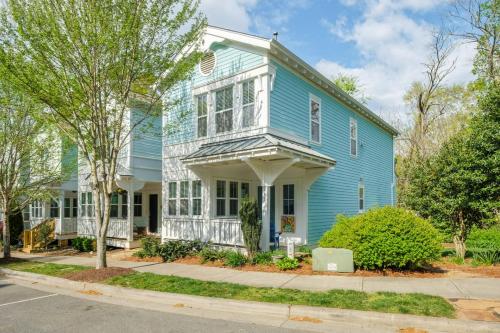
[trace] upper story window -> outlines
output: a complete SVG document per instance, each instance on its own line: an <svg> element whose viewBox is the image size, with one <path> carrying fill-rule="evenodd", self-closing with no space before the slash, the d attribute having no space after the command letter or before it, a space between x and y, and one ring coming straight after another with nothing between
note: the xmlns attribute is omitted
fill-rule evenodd
<svg viewBox="0 0 500 333"><path fill-rule="evenodd" d="M362 181L360 181L358 185L358 206L359 212L363 212L365 209L365 189L364 182Z"/></svg>
<svg viewBox="0 0 500 333"><path fill-rule="evenodd" d="M254 80L249 80L242 84L242 128L250 127L254 125L255 93Z"/></svg>
<svg viewBox="0 0 500 333"><path fill-rule="evenodd" d="M197 113L197 134L199 138L202 137L207 137L207 133L208 113L207 94L203 94L195 97L196 101Z"/></svg>
<svg viewBox="0 0 500 333"><path fill-rule="evenodd" d="M358 153L358 129L357 122L356 120L351 118L350 121L350 153L352 157L357 157Z"/></svg>
<svg viewBox="0 0 500 333"><path fill-rule="evenodd" d="M218 91L215 94L216 104L215 111L216 133L221 133L233 130L233 86L231 86Z"/></svg>
<svg viewBox="0 0 500 333"><path fill-rule="evenodd" d="M316 143L320 143L321 139L321 104L320 99L312 95L311 94L310 101L310 140Z"/></svg>

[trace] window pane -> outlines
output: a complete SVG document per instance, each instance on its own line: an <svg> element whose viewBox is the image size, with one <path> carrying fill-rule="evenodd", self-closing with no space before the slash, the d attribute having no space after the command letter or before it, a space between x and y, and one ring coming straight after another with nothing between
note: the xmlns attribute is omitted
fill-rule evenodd
<svg viewBox="0 0 500 333"><path fill-rule="evenodd" d="M254 125L254 104L250 104L243 107L243 116L242 125L245 129L245 127L250 127Z"/></svg>
<svg viewBox="0 0 500 333"><path fill-rule="evenodd" d="M355 156L356 154L357 156L357 141L353 139L351 139L351 155Z"/></svg>
<svg viewBox="0 0 500 333"><path fill-rule="evenodd" d="M197 198L197 197L201 197L201 181L199 180L192 182L192 197Z"/></svg>
<svg viewBox="0 0 500 333"><path fill-rule="evenodd" d="M122 193L121 196L122 201L121 210L121 214L122 218L127 218L128 216L128 193Z"/></svg>
<svg viewBox="0 0 500 333"><path fill-rule="evenodd" d="M81 193L81 203L84 204L86 203L86 193Z"/></svg>
<svg viewBox="0 0 500 333"><path fill-rule="evenodd" d="M87 195L87 202L88 204L92 204L93 202L93 196L92 192L88 192Z"/></svg>
<svg viewBox="0 0 500 333"><path fill-rule="evenodd" d="M188 215L189 209L189 199L181 199L180 202L180 215Z"/></svg>
<svg viewBox="0 0 500 333"><path fill-rule="evenodd" d="M192 214L192 215L197 216L201 215L201 199L193 199Z"/></svg>
<svg viewBox="0 0 500 333"><path fill-rule="evenodd" d="M176 200L169 200L168 203L168 211L169 215L173 215L172 216L176 215Z"/></svg>
<svg viewBox="0 0 500 333"><path fill-rule="evenodd" d="M233 118L232 120L233 104L233 87L229 87L225 89L216 92L216 113L215 118L216 128L216 132L219 133L232 130Z"/></svg>
<svg viewBox="0 0 500 333"><path fill-rule="evenodd" d="M242 198L249 197L249 193L250 187L249 183L241 183L241 196Z"/></svg>
<svg viewBox="0 0 500 333"><path fill-rule="evenodd" d="M230 182L230 198L238 198L238 182Z"/></svg>
<svg viewBox="0 0 500 333"><path fill-rule="evenodd" d="M180 198L188 198L189 196L189 182L187 181L181 181L180 184Z"/></svg>
<svg viewBox="0 0 500 333"><path fill-rule="evenodd" d="M220 198L225 198L226 182L227 181L223 181L219 180L218 179L216 188L217 192L217 197Z"/></svg>
<svg viewBox="0 0 500 333"><path fill-rule="evenodd" d="M311 120L319 123L320 119L319 120L320 114L320 104L315 101L311 101Z"/></svg>
<svg viewBox="0 0 500 333"><path fill-rule="evenodd" d="M243 83L243 104L249 104L254 102L254 81L252 80Z"/></svg>
<svg viewBox="0 0 500 333"><path fill-rule="evenodd" d="M110 211L110 217L113 218L117 218L118 216L118 205L112 205Z"/></svg>
<svg viewBox="0 0 500 333"><path fill-rule="evenodd" d="M177 196L177 183L175 182L170 182L169 185L169 193L168 197L171 198L176 198Z"/></svg>
<svg viewBox="0 0 500 333"><path fill-rule="evenodd" d="M231 199L229 202L230 207L229 208L229 215L232 216L237 216L238 214L238 200L236 199Z"/></svg>
<svg viewBox="0 0 500 333"><path fill-rule="evenodd" d="M50 217L53 218L58 218L59 216L59 209L58 202L54 201L56 200L51 200L50 205Z"/></svg>
<svg viewBox="0 0 500 333"><path fill-rule="evenodd" d="M225 216L225 199L217 199L216 204L216 215L219 216Z"/></svg>
<svg viewBox="0 0 500 333"><path fill-rule="evenodd" d="M311 139L314 141L319 142L320 140L320 128L319 123L311 122Z"/></svg>
<svg viewBox="0 0 500 333"><path fill-rule="evenodd" d="M207 116L203 116L203 117L198 118L198 137L203 137L207 136Z"/></svg>

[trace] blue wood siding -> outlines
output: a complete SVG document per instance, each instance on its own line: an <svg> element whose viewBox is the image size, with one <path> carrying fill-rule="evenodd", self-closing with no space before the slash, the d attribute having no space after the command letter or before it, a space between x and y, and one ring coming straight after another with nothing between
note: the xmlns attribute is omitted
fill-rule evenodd
<svg viewBox="0 0 500 333"><path fill-rule="evenodd" d="M362 116L352 111L331 96L278 63L273 64L278 68L270 103L270 126L309 140L309 101L310 92L321 99L321 145L310 144L312 148L335 159L337 163L335 169L330 171L315 182L309 191L308 224L308 243L315 244L325 231L334 224L336 215L340 213L350 215L358 213L358 184L362 177L365 187L365 208L392 204L393 162L393 138L391 134ZM350 157L350 146L349 131L350 117L358 121L358 158Z"/></svg>
<svg viewBox="0 0 500 333"><path fill-rule="evenodd" d="M222 44L217 43L212 45L211 50L215 53L216 59L215 67L213 71L210 75L206 76L201 75L197 66L194 71L191 80L180 83L170 94L170 102L176 103L166 111L165 123L167 134L166 144L173 144L188 141L195 139L195 126L195 115L193 111L192 98L192 88L214 82L236 74L259 66L263 64L263 56L249 51L240 49Z"/></svg>

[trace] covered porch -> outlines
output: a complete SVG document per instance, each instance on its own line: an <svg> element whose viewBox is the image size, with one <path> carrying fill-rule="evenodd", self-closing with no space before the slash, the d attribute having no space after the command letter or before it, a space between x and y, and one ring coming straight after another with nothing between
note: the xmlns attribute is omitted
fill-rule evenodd
<svg viewBox="0 0 500 333"><path fill-rule="evenodd" d="M43 222L49 220L54 220L54 236L56 240L65 240L75 238L77 234L78 200L77 191L61 190L56 191L59 195L53 195L49 201L42 201L38 200L31 203L27 209L23 213L24 230L30 230L41 224Z"/></svg>
<svg viewBox="0 0 500 333"><path fill-rule="evenodd" d="M308 216L308 190L315 180L336 165L334 159L318 153L305 145L268 134L215 143L204 144L198 150L182 159L182 163L187 167L194 179L198 178L201 183L201 213L194 216L191 210L188 215L172 214L167 209L163 227L162 239L198 239L218 244L244 246L239 215L239 207L243 198L249 196L257 200L260 208L259 214L263 224L261 242L261 249L268 249L274 240L276 233L281 232L281 242L291 239L298 244L307 244ZM192 206L196 204L191 195Z"/></svg>
<svg viewBox="0 0 500 333"><path fill-rule="evenodd" d="M135 248L140 246L140 239L146 235L159 235L160 231L159 226L161 207L161 182L147 182L135 179L131 176L127 176L121 175L116 182L116 191L112 194L111 203L110 222L107 234L107 244L111 246L125 248ZM78 222L78 236L87 237L95 237L96 226L94 214L94 202L92 194L89 190L84 190L80 193L79 200L81 213Z"/></svg>

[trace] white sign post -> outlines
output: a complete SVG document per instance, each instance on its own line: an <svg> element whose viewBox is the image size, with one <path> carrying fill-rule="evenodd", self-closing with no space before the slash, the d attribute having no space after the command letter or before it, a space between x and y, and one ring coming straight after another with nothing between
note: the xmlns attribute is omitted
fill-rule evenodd
<svg viewBox="0 0 500 333"><path fill-rule="evenodd" d="M295 254L295 250L294 241L290 239L288 239L287 242L287 254L288 258L293 259Z"/></svg>

